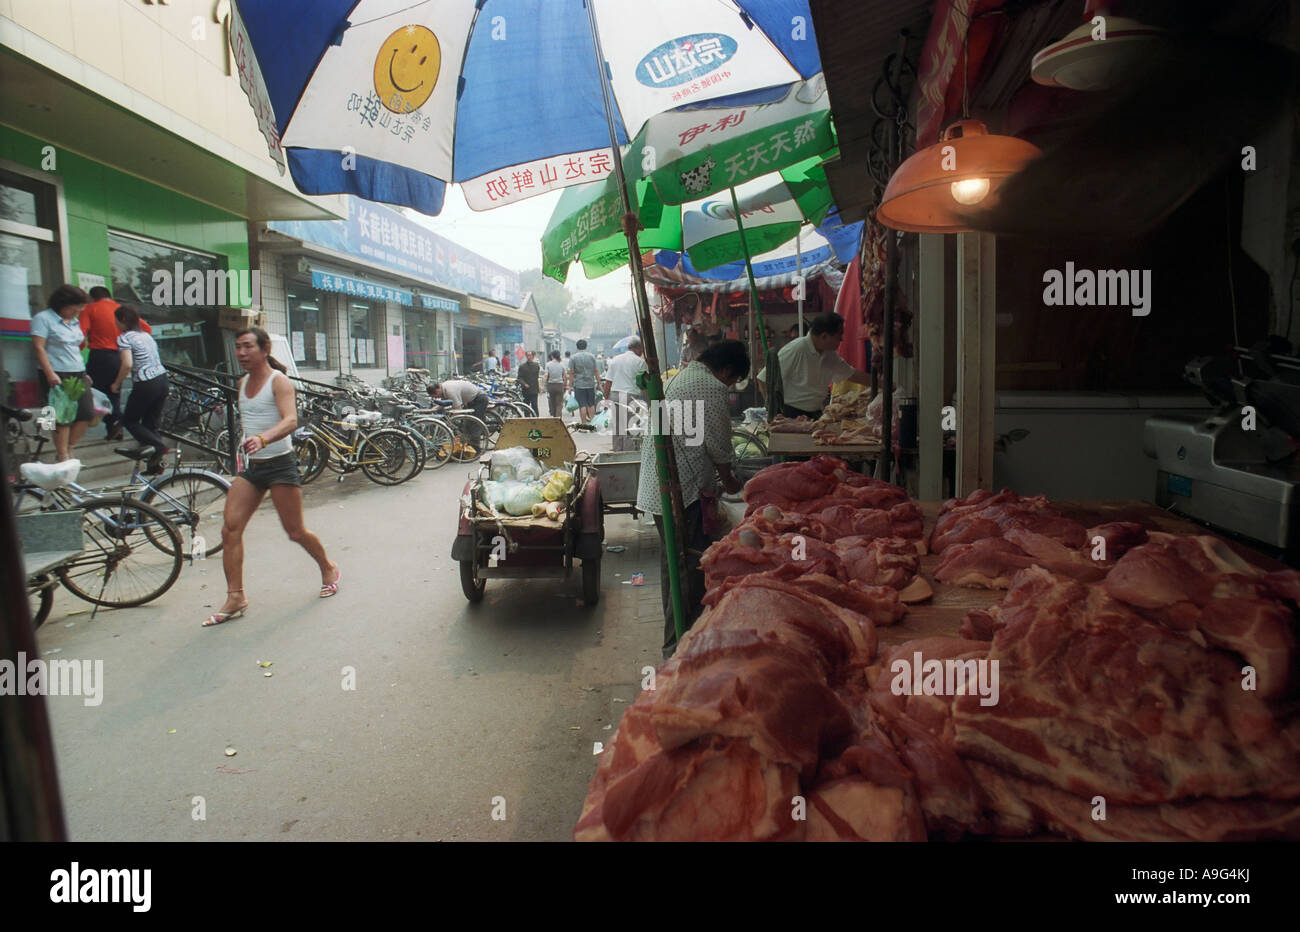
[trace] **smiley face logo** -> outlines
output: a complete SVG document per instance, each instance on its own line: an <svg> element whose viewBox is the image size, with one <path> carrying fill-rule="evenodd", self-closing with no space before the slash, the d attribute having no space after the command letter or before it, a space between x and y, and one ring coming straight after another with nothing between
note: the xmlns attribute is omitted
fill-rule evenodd
<svg viewBox="0 0 1300 932"><path fill-rule="evenodd" d="M440 45L434 33L424 26L408 25L392 33L382 44L376 58L374 69L374 87L384 107L398 114L416 110L428 100L437 82L441 62Z"/></svg>

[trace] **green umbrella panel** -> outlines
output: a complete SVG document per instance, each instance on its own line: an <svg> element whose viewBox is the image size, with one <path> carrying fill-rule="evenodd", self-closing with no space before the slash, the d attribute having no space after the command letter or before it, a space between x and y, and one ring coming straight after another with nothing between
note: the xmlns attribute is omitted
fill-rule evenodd
<svg viewBox="0 0 1300 932"><path fill-rule="evenodd" d="M705 270L773 249L795 238L805 222L820 223L834 205L820 155L738 186L732 193L708 197L677 206L664 205L650 181L635 181L641 231L638 242L641 249L663 249L687 253L696 269ZM543 269L548 276L564 282L570 262L575 258L582 262L587 278L596 278L628 263L628 254L618 215L619 192L611 179L599 184L565 189L542 237ZM735 206L739 205L741 223L737 224Z"/></svg>

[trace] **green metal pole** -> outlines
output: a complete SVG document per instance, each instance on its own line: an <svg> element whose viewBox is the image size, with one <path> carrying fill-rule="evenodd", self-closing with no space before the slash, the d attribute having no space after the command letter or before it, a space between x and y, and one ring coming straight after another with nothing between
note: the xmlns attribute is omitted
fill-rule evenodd
<svg viewBox="0 0 1300 932"><path fill-rule="evenodd" d="M768 356L769 349L759 296L753 272L750 252L747 243L740 210L734 188L729 188L733 206L733 210L740 235L741 244L744 255L746 271L757 319L757 324L760 334L764 359Z"/></svg>
<svg viewBox="0 0 1300 932"><path fill-rule="evenodd" d="M613 157L613 163L624 211L624 233L628 243L629 263L634 285L634 296L647 370L643 375L647 395L653 412L655 402L664 400L663 389L652 318L647 297L637 234L638 223L624 171L613 116L613 106L604 57L592 0L585 0L597 59L604 108ZM652 431L672 605L677 639L685 634L686 609L683 588L685 575L684 512L674 446L659 431L663 419L651 417Z"/></svg>

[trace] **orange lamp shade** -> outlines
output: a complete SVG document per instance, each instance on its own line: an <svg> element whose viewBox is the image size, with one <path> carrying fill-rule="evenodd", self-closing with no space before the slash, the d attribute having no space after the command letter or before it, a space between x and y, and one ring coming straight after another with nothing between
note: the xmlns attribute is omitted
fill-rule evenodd
<svg viewBox="0 0 1300 932"><path fill-rule="evenodd" d="M981 121L971 119L956 122L945 130L940 142L916 153L903 162L890 179L875 218L889 228L911 232L938 233L970 232L966 212L989 207L996 203L997 191L1003 181L1042 153L1035 145L1012 136L990 134Z"/></svg>

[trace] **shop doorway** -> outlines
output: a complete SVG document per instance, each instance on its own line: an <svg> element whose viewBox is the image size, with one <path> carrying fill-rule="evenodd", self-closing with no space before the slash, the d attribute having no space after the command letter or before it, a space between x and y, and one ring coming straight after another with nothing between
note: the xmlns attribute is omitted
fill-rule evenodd
<svg viewBox="0 0 1300 932"><path fill-rule="evenodd" d="M485 346L482 331L475 328L465 328L460 329L461 339L461 355L460 364L462 374L476 371L476 367L481 368L481 363L484 356Z"/></svg>

